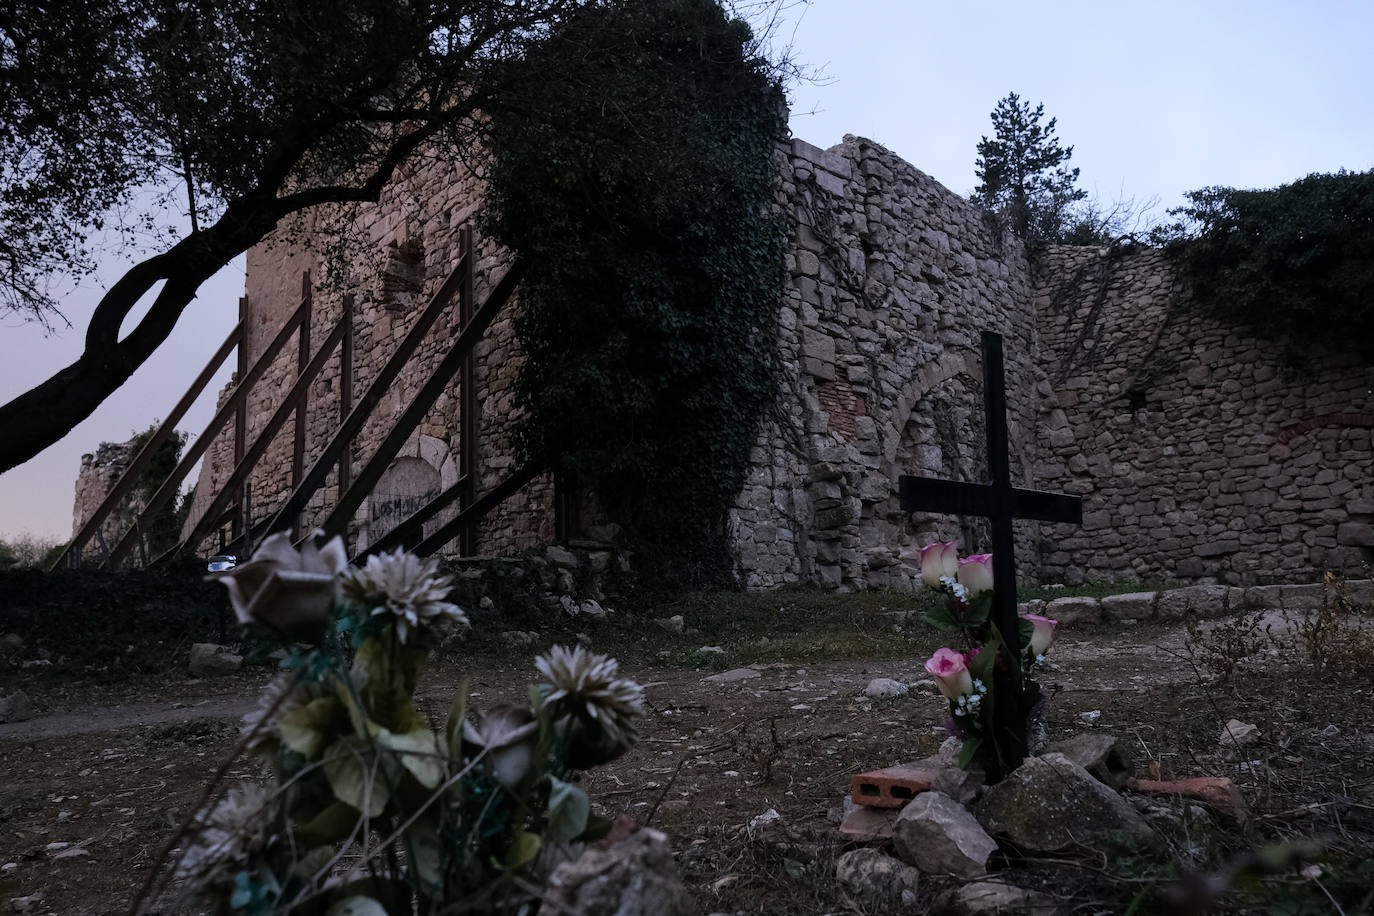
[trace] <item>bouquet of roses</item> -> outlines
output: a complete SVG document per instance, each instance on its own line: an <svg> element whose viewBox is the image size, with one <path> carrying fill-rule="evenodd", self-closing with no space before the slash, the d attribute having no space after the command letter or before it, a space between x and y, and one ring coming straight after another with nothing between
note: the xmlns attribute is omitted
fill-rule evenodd
<svg viewBox="0 0 1374 916"><path fill-rule="evenodd" d="M1040 687L1029 675L1052 644L1056 621L1037 615L1021 613L1016 645L1010 647L990 618L993 604L993 554L979 554L958 558L955 541L931 543L920 549L919 560L924 584L942 593L946 600L927 613L926 620L936 628L959 633L966 648L962 651L942 646L925 664L926 671L935 679L939 691L950 702L950 731L964 740L959 759L960 766L982 768L993 782L1017 763L1008 758L1013 737L998 730L998 721L1027 721L1041 699ZM1011 704L1012 714L998 717L998 704Z"/></svg>

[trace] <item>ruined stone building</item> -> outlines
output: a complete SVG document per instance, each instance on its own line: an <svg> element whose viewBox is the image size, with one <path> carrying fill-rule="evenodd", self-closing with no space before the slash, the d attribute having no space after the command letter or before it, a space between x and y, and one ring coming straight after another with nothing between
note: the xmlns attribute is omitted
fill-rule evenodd
<svg viewBox="0 0 1374 916"><path fill-rule="evenodd" d="M976 545L978 526L949 517L909 516L899 508L896 483L901 473L977 481L985 478L979 336L984 329L1004 334L1014 483L1084 496L1085 526L1018 523L1018 556L1021 575L1046 581L1215 578L1231 584L1314 581L1326 567L1357 576L1374 551L1374 395L1360 365L1334 356L1305 379L1284 374L1277 346L1189 314L1158 252L1061 248L1048 252L1034 272L1022 249L979 209L874 142L850 136L826 151L796 139L780 155L782 197L790 222L789 281L775 330L783 365L775 408L760 427L749 476L729 520L743 578L751 588L801 581L854 589L911 583L898 553L937 536ZM318 348L347 309L354 390L340 393L341 362L333 358L311 387L303 429L307 461L322 449L348 403L359 397L458 260L458 239L481 204L480 183L457 163L428 159L399 175L378 204L363 211L353 225L364 242L356 275L333 273L313 226L301 224L250 251L243 313L251 362L301 302L303 274L312 300L310 340ZM454 379L353 520L351 541L362 547L463 474L456 449L461 382ZM511 441L512 385L521 360L509 318L519 298L498 315L477 350L472 382L476 396L476 491L485 492L517 462ZM555 538L551 481L538 477L485 518L476 543L483 554L510 554ZM436 363L458 324L456 316L438 321L350 449L352 463L364 462ZM290 490L293 440L289 423L250 478L254 513L268 513ZM262 428L294 381L299 357L291 345L252 390L248 436ZM506 271L510 257L478 233L474 241L476 298L480 301ZM196 496L203 505L233 467L231 436L224 434L205 460ZM339 493L333 477L305 510L305 524L323 516Z"/></svg>

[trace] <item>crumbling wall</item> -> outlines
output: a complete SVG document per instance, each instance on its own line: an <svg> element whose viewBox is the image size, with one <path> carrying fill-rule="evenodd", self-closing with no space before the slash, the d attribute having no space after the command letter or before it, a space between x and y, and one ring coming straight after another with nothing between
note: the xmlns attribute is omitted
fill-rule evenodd
<svg viewBox="0 0 1374 916"><path fill-rule="evenodd" d="M900 509L896 482L903 473L981 482L987 479L979 334L988 329L1004 334L1013 480L1017 485L1030 485L1038 414L1051 390L1038 365L1027 261L1019 243L986 220L982 211L871 140L846 135L843 143L824 151L797 139L788 152L783 191L795 233L786 264L790 279L778 326L781 378L778 399L760 434L751 474L731 518L746 583L756 588L804 580L837 587L910 586L912 570L899 562L898 553L935 538L958 538L965 553L989 546L984 525L945 516L909 515ZM1034 577L1036 530L1034 522L1018 527L1020 572Z"/></svg>
<svg viewBox="0 0 1374 916"><path fill-rule="evenodd" d="M1350 356L1317 354L1306 375L1284 368L1280 346L1187 310L1186 296L1159 250L1052 248L1041 263L1035 295L1044 364L1060 403L1042 430L1040 482L1084 497L1084 527L1044 526L1043 577L1060 581L1154 579L1191 582L1210 577L1231 585L1314 582L1328 569L1363 579L1374 556L1374 397L1367 368Z"/></svg>
<svg viewBox="0 0 1374 916"><path fill-rule="evenodd" d="M897 477L909 473L980 482L986 479L979 332L993 329L1005 335L1013 477L1020 486L1033 484L1035 433L1051 389L1039 366L1028 267L1020 245L986 220L983 212L872 141L850 136L827 152L797 140L779 150L780 198L792 232L786 298L777 323L781 376L777 401L761 428L749 477L729 518L743 579L752 588L802 581L846 588L910 585L912 570L899 562L898 552L937 537L959 539L966 553L989 546L985 528L970 520L903 513L898 503ZM458 228L470 224L482 192L476 179L456 165L430 158L395 181L377 206L363 209L350 223L361 243L358 268L341 276L327 274L326 226L297 225L249 253L246 307L251 353L256 356L301 300L301 271L311 270L315 315L311 336L318 346L340 314L345 293L354 297L355 401L456 261ZM514 303L498 316L477 354L481 491L495 484L514 466L512 389L520 359L511 328ZM553 540L550 483L540 479L494 513L481 531L481 552L497 555ZM353 449L355 470L367 458L457 329L442 322L387 396ZM427 417L402 457L428 461L440 472L442 487L456 480L457 383ZM290 488L292 429L288 422L252 478L252 498L258 519L283 501ZM313 459L339 421L337 361L333 361L311 390L306 452ZM249 441L284 397L296 374L295 345L290 344L253 391ZM478 299L504 274L509 258L478 235ZM232 463L232 439L222 435L202 476L202 501ZM1018 529L1022 575L1035 575L1036 525ZM337 497L333 479L307 511L306 525L322 517ZM374 536L366 508L353 527L355 545Z"/></svg>
<svg viewBox="0 0 1374 916"><path fill-rule="evenodd" d="M301 218L249 252L245 310L250 366L301 303L305 272L312 300L311 351L316 351L348 308L353 338L352 403L356 405L460 259L459 231L474 229L474 300L480 304L510 266L510 256L476 231L472 219L481 196L480 180L464 165L451 159L427 155L400 173L377 203L351 212ZM498 484L516 466L512 440L513 384L520 363L510 319L517 304L512 301L497 315L475 352L479 453L478 494ZM350 446L350 463L355 477L441 359L459 330L456 295ZM501 554L552 540L551 481L544 476L530 483L485 520L478 534L482 552ZM420 461L430 465L445 489L460 478L458 432L461 385L456 376L393 463ZM261 520L282 505L293 488L294 422L286 422L249 478L252 518ZM324 449L342 418L340 358L334 355L310 389L305 440L306 470ZM397 521L397 513L420 497L405 487L419 476L389 473L349 526L351 546L364 547ZM293 337L251 391L247 442L252 443L292 387L298 372L298 347ZM195 521L233 467L233 428L220 434L203 468L189 525ZM337 467L303 514L306 528L323 520L338 499ZM451 508L425 527L429 532L454 515ZM380 510L385 519L374 526L371 514ZM398 481L395 493L385 488Z"/></svg>
<svg viewBox="0 0 1374 916"><path fill-rule="evenodd" d="M135 439L120 443L100 443L95 452L83 454L75 486L72 533L74 537L93 515L135 456ZM112 549L123 534L129 520L120 518L119 513L112 513L100 526L85 549L87 557L102 557Z"/></svg>

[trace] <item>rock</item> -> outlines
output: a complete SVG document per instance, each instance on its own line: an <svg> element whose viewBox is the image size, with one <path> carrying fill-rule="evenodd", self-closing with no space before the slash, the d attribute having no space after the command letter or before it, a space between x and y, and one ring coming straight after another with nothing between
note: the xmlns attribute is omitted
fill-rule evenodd
<svg viewBox="0 0 1374 916"><path fill-rule="evenodd" d="M1157 592L1149 591L1105 596L1100 601L1103 614L1108 620L1144 620L1153 616Z"/></svg>
<svg viewBox="0 0 1374 916"><path fill-rule="evenodd" d="M534 645L538 639L538 635L531 632L516 630L507 630L500 633L497 638L504 644L512 648L524 648Z"/></svg>
<svg viewBox="0 0 1374 916"><path fill-rule="evenodd" d="M1167 590L1159 593L1157 604L1157 616L1164 620L1178 620L1190 615L1206 618L1214 618L1226 615L1229 596L1229 587L1217 584L1204 584L1184 588Z"/></svg>
<svg viewBox="0 0 1374 916"><path fill-rule="evenodd" d="M1213 777L1195 777L1187 779L1164 781L1130 779L1126 785L1133 791L1150 794L1172 794L1201 801L1237 823L1243 823L1248 817L1248 807L1242 794L1229 778Z"/></svg>
<svg viewBox="0 0 1374 916"><path fill-rule="evenodd" d="M599 602L594 599L589 598L582 601L578 604L578 610L580 614L596 619L603 619L607 616L608 612Z"/></svg>
<svg viewBox="0 0 1374 916"><path fill-rule="evenodd" d="M35 711L30 699L22 690L16 692L0 700L0 723L8 723L24 721L35 717Z"/></svg>
<svg viewBox="0 0 1374 916"><path fill-rule="evenodd" d="M695 650L695 655L706 657L723 657L727 654L721 646L701 646Z"/></svg>
<svg viewBox="0 0 1374 916"><path fill-rule="evenodd" d="M196 643L191 646L187 666L188 673L193 677L205 677L229 674L241 669L243 658L232 652L228 647L207 643Z"/></svg>
<svg viewBox="0 0 1374 916"><path fill-rule="evenodd" d="M1063 754L1050 753L1027 760L1003 781L989 788L975 810L979 823L991 834L1006 837L1023 851L1048 853L1083 845L1099 851L1120 850L1136 845L1153 845L1158 839L1149 825L1129 802Z"/></svg>
<svg viewBox="0 0 1374 916"><path fill-rule="evenodd" d="M0 656L11 656L16 658L22 655L25 645L23 638L18 633L7 633L0 640Z"/></svg>
<svg viewBox="0 0 1374 916"><path fill-rule="evenodd" d="M667 632L680 634L684 632L685 628L685 621L683 615L674 615L670 617L655 619L653 622L659 627Z"/></svg>
<svg viewBox="0 0 1374 916"><path fill-rule="evenodd" d="M577 568L579 564L577 556L572 552L564 548L557 546L550 546L545 549L544 553L549 562L557 566L570 569Z"/></svg>
<svg viewBox="0 0 1374 916"><path fill-rule="evenodd" d="M893 827L900 812L896 808L878 808L866 806L854 806L843 818L839 828L841 835L849 839L865 842L871 842L888 839L893 836Z"/></svg>
<svg viewBox="0 0 1374 916"><path fill-rule="evenodd" d="M955 736L950 736L941 743L936 756L945 766L955 766L962 749L963 743L961 739Z"/></svg>
<svg viewBox="0 0 1374 916"><path fill-rule="evenodd" d="M1078 626L1096 624L1101 620L1101 607L1098 599L1090 597L1067 597L1051 600L1046 606L1043 615L1057 621L1059 626Z"/></svg>
<svg viewBox="0 0 1374 916"><path fill-rule="evenodd" d="M951 891L944 898L943 911L969 916L983 916L987 914L1017 914L1021 916L1050 916L1060 911L1053 899L1043 894L1025 889L1001 880L990 880L970 883Z"/></svg>
<svg viewBox="0 0 1374 916"><path fill-rule="evenodd" d="M642 828L604 850L589 849L577 860L559 865L550 877L545 890L546 898L538 912L539 916L560 916L569 912L590 916L691 916L695 911L694 903L680 877L665 834L649 828Z"/></svg>
<svg viewBox="0 0 1374 916"><path fill-rule="evenodd" d="M894 825L893 839L897 851L902 860L929 874L946 874L964 878L986 875L988 860L998 846L968 811L956 801L938 792L928 791L919 795L901 810Z"/></svg>
<svg viewBox="0 0 1374 916"><path fill-rule="evenodd" d="M1240 751L1255 744L1260 740L1261 732L1257 725L1242 722L1236 719L1228 721L1221 731L1218 742L1221 752L1231 760L1241 756Z"/></svg>
<svg viewBox="0 0 1374 916"><path fill-rule="evenodd" d="M1103 733L1082 733L1071 738L1056 742L1048 748L1048 752L1062 754L1086 770L1098 780L1116 790L1124 788L1133 768L1129 756L1116 737Z"/></svg>
<svg viewBox="0 0 1374 916"><path fill-rule="evenodd" d="M761 672L756 669L747 667L734 669L703 678L704 683L724 684L757 678L761 676Z"/></svg>
<svg viewBox="0 0 1374 916"><path fill-rule="evenodd" d="M864 690L864 695L873 699L881 699L902 697L908 695L908 687L903 683L887 678L873 678Z"/></svg>
<svg viewBox="0 0 1374 916"><path fill-rule="evenodd" d="M1081 712L1078 716L1083 723L1087 724L1092 724L1099 720L1101 716L1101 710L1091 710L1089 711Z"/></svg>
<svg viewBox="0 0 1374 916"><path fill-rule="evenodd" d="M871 905L880 906L901 898L903 890L915 893L919 883L920 872L897 859L870 848L858 848L845 853L835 861L836 879L847 886L858 896Z"/></svg>
<svg viewBox="0 0 1374 916"><path fill-rule="evenodd" d="M956 765L944 766L932 783L932 789L945 795L964 805L969 804L984 786L986 779L985 774L978 770L966 770Z"/></svg>
<svg viewBox="0 0 1374 916"><path fill-rule="evenodd" d="M751 819L748 826L749 834L755 834L782 825L783 819L779 812L770 807L767 811Z"/></svg>

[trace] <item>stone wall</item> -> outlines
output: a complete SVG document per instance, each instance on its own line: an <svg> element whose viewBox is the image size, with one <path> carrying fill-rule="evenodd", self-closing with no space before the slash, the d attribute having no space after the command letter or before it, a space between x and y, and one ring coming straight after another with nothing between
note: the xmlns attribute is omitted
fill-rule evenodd
<svg viewBox="0 0 1374 916"><path fill-rule="evenodd" d="M934 537L957 537L969 552L988 543L982 529L947 517L908 518L896 502L897 475L913 472L969 481L985 479L978 333L989 328L1006 334L1014 477L1029 485L1037 417L1050 388L1036 361L1028 271L1020 246L985 223L979 210L873 142L849 137L828 152L796 140L780 150L780 200L790 220L789 289L777 322L783 369L778 401L760 433L751 474L730 518L744 579L757 588L802 580L849 588L910 583L897 553ZM457 229L470 224L481 194L477 181L459 167L430 158L389 187L380 204L328 224L297 224L249 253L245 312L254 359L302 300L301 272L310 270L314 312L312 339L317 347L341 313L345 291L354 298L355 401L456 261ZM477 353L481 492L498 482L515 465L510 436L514 377L520 363L511 325L515 302L497 319ZM435 485L415 462L430 463L443 487L456 480L457 383L425 421L390 473L399 489L370 499L353 524L353 544L363 546L375 535L371 515L392 519ZM498 555L553 540L550 484L540 479L495 512L481 532L481 552ZM355 470L368 457L438 358L455 328L440 324L383 402L352 451ZM252 500L256 519L280 505L290 490L292 423L286 424L252 478ZM311 392L306 454L318 455L339 419L339 364L332 360ZM285 396L297 372L294 341L253 389L249 442ZM203 506L232 464L232 439L225 433L206 464L197 500ZM506 255L478 237L477 293L479 300L507 268ZM352 271L329 274L330 238L342 224L350 230ZM337 496L334 478L306 512L306 525L322 518ZM1024 572L1034 574L1034 525L1021 532Z"/></svg>
<svg viewBox="0 0 1374 916"><path fill-rule="evenodd" d="M779 148L779 201L789 225L788 284L777 321L781 376L777 399L761 427L748 477L729 519L743 581L753 588L805 581L838 588L909 587L913 571L899 555L932 539L957 539L966 554L989 546L983 522L901 512L896 480L905 473L968 481L986 480L979 335L985 329L1004 334L1014 483L1083 495L1084 527L1018 524L1018 571L1023 581L1158 580L1190 582L1212 578L1234 586L1316 581L1327 567L1358 577L1374 546L1374 401L1365 372L1351 360L1320 360L1312 377L1296 378L1281 368L1276 347L1185 311L1160 253L1142 250L1051 248L1033 279L1024 252L977 208L872 141L849 136L827 151L796 139ZM251 356L260 352L301 300L303 271L310 271L316 347L352 300L356 402L458 260L458 234L480 207L480 182L458 164L431 156L399 176L379 203L323 224L297 224L249 254L245 312ZM430 494L457 481L458 386L453 382L350 526L353 546L364 546ZM476 353L481 493L513 469L513 384L520 362L511 324L518 300L500 313ZM494 512L480 530L480 552L500 556L554 540L551 483L540 478ZM451 342L457 319L440 320L352 447L353 468L360 468ZM254 516L260 519L283 501L291 487L292 423L287 423L252 477ZM309 395L307 462L322 449L340 419L339 363L333 358ZM249 441L288 391L297 371L294 341L253 390ZM507 270L509 256L477 235L476 291L479 302ZM202 469L198 504L229 474L232 445L226 432ZM306 525L322 519L338 495L333 478L306 512Z"/></svg>
<svg viewBox="0 0 1374 916"><path fill-rule="evenodd" d="M83 454L75 486L72 533L74 537L95 512L134 457L134 440L121 443L101 443L94 453ZM123 534L123 524L115 512L102 524L85 550L86 556L104 556Z"/></svg>
<svg viewBox="0 0 1374 916"><path fill-rule="evenodd" d="M1085 497L1084 528L1045 526L1041 560L1043 577L1052 581L1157 579L1189 582L1209 577L1234 586L1318 581L1327 569L1360 579L1374 559L1374 396L1366 369L1351 357L1317 357L1308 376L1284 368L1280 346L1190 312L1160 251L1056 248L1043 260L1035 293L1043 361L1061 406L1044 426L1038 475L1042 484Z"/></svg>
<svg viewBox="0 0 1374 916"><path fill-rule="evenodd" d="M958 539L966 553L989 544L982 526L937 516L909 517L898 504L897 478L905 473L982 482L986 477L979 332L992 329L1005 335L1013 481L1030 485L1036 426L1051 390L1037 360L1027 263L1019 244L987 223L979 209L872 141L847 135L843 143L825 151L797 139L790 145L782 190L792 220L793 244L786 261L790 279L778 326L782 371L778 400L762 429L751 472L731 518L745 580L753 588L803 581L848 588L909 585L911 570L898 561L899 553L937 537ZM1034 577L1037 528L1032 522L1018 532L1022 572Z"/></svg>
<svg viewBox="0 0 1374 916"><path fill-rule="evenodd" d="M427 156L388 186L379 204L298 222L249 251L244 311L250 364L259 357L302 300L303 274L308 271L312 310L312 352L319 347L351 304L354 372L351 401L356 405L459 260L459 230L470 228L480 195L480 181L461 163ZM426 495L455 483L460 477L457 430L461 390L457 377L411 437L350 526L350 545L361 548L393 526ZM512 303L496 317L476 351L477 426L480 445L479 493L497 484L514 468L512 388L520 360L513 341ZM456 296L352 443L350 458L355 477L447 350L458 329ZM523 488L482 524L478 543L484 552L505 553L552 541L551 482L540 477ZM295 421L285 423L251 477L252 516L258 521L277 509L290 494ZM322 452L341 419L341 363L332 356L309 392L305 468ZM247 442L251 443L290 389L298 372L296 339L290 341L251 392ZM191 525L234 466L232 431L221 434L202 470ZM509 256L479 234L475 235L474 299L480 304L509 267ZM306 527L322 521L339 496L336 469L304 513ZM429 532L453 515L451 509L425 527Z"/></svg>

